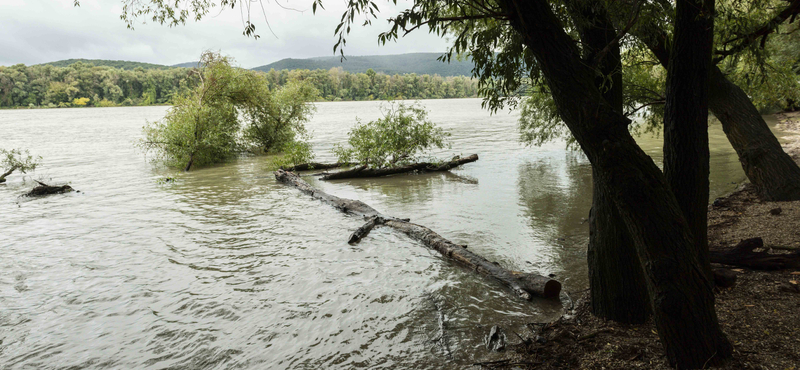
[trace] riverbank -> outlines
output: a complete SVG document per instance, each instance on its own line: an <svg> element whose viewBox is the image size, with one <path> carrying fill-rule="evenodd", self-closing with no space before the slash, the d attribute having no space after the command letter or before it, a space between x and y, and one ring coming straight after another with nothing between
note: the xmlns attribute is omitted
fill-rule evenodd
<svg viewBox="0 0 800 370"><path fill-rule="evenodd" d="M483 368L564 369L670 369L652 321L643 325L626 325L600 319L591 315L587 294L583 291L582 296L570 313L556 322L544 325L529 324L530 332L522 335L528 342L519 341L513 348L511 357L504 361L482 364ZM800 359L800 271L789 270L767 272L734 267L738 279L734 287L718 290L716 297L716 310L722 328L735 348L734 359L723 369L797 369ZM712 249L730 248L743 239L761 237L772 253L784 253L788 250L800 249L800 201L788 202L768 202L759 200L749 183L745 184L732 194L722 198L709 207L709 244ZM800 112L776 114L781 130L799 134L784 139L784 149L800 164ZM778 208L782 209L778 215L769 212Z"/></svg>

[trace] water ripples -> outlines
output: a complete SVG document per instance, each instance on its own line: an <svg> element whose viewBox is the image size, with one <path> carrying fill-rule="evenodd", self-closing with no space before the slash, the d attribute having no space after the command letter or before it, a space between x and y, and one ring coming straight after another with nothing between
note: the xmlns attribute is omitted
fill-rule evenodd
<svg viewBox="0 0 800 370"><path fill-rule="evenodd" d="M497 283L458 267L404 235L387 228L377 228L357 246L347 245L346 238L364 220L344 214L274 180L263 158L253 157L184 174L152 166L132 147L145 121L163 117L166 107L3 111L0 115L2 147L24 147L43 157L45 165L32 177L55 183L68 182L81 192L32 200L18 197L32 186L15 175L0 190L0 226L5 236L0 242L0 369L24 369L216 369L425 368L460 367L497 357L483 348L483 337L494 324L521 332L527 322L545 320L561 313L558 302L520 302ZM360 199L388 215L407 217L511 269L558 274L569 290L585 288L584 252L588 225L580 221L588 213L590 185L587 162L558 143L531 150L516 143L516 116L502 113L490 117L474 100L423 101L431 110L431 119L453 133L453 149L436 153L441 156L478 153L482 159L452 173L399 176L383 179L323 182L308 177L310 183L338 196ZM319 160L332 160L331 144L343 141L356 113L365 121L379 117L378 102L322 103L310 126ZM175 177L175 182L159 184L162 177Z"/></svg>

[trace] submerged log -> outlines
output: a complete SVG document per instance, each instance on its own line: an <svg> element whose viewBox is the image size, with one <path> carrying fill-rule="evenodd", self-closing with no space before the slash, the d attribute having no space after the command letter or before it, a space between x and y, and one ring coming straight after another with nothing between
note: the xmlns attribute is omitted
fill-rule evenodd
<svg viewBox="0 0 800 370"><path fill-rule="evenodd" d="M378 177L410 172L424 172L447 171L458 166L478 160L478 155L474 154L463 158L459 156L454 157L451 161L443 163L420 162L392 168L381 168L377 169L361 166L348 170L327 174L320 179L325 180L330 180L352 178L357 178Z"/></svg>
<svg viewBox="0 0 800 370"><path fill-rule="evenodd" d="M351 235L350 242L356 242L362 238L374 227L382 224L403 232L412 238L439 252L445 257L481 274L494 278L508 287L521 298L529 300L534 296L549 298L558 298L561 288L560 282L541 275L511 271L505 269L468 250L464 246L453 243L426 227L412 223L407 219L402 219L386 216L361 201L337 197L314 188L294 173L280 170L275 172L276 180L292 186L309 195L332 205L343 212L361 216L368 219L367 223Z"/></svg>
<svg viewBox="0 0 800 370"><path fill-rule="evenodd" d="M715 263L744 267L760 270L776 270L794 268L800 268L800 251L791 253L777 254L772 254L765 251L757 252L753 250L765 247L762 238L747 239L742 241L732 249L728 250L714 250L710 251L710 262Z"/></svg>
<svg viewBox="0 0 800 370"><path fill-rule="evenodd" d="M294 172L295 171L320 170L336 168L345 167L355 165L354 163L345 162L329 163L320 163L310 162L288 167L281 167L281 170Z"/></svg>
<svg viewBox="0 0 800 370"><path fill-rule="evenodd" d="M25 196L30 197L42 196L54 194L60 194L70 192L75 190L68 185L57 186L53 186L37 181L36 182L40 184L32 189L32 190L25 194Z"/></svg>

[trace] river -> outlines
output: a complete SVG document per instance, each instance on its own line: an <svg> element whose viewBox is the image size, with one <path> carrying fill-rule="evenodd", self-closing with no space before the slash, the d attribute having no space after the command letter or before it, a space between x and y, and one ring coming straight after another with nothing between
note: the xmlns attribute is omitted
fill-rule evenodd
<svg viewBox="0 0 800 370"><path fill-rule="evenodd" d="M276 182L263 157L246 157L226 164L184 173L152 166L133 145L146 121L162 118L167 107L110 108L0 111L0 148L26 148L43 157L44 165L28 178L70 185L81 192L36 199L20 198L34 184L15 173L0 190L0 369L186 369L457 368L503 356L486 351L482 339L493 325L503 326L513 342L527 323L552 319L561 313L561 304L539 300L521 302L498 284L455 265L391 228L377 228L357 246L347 245L348 235L364 222ZM433 121L452 134L452 149L435 153L441 156L478 153L481 160L450 172L331 182L308 180L331 194L364 201L385 214L409 218L511 269L556 275L569 293L587 289L585 254L591 198L590 163L579 153L566 150L562 141L530 149L517 142L516 113L487 114L476 99L423 101ZM314 134L313 145L320 161L332 160L332 144L343 141L356 116L366 121L380 116L379 102L317 103L318 111L308 127ZM710 128L712 154L711 199L732 190L744 177L737 159L717 124ZM660 157L660 139L643 137L640 141L649 154ZM166 176L177 178L173 184L157 181Z"/></svg>

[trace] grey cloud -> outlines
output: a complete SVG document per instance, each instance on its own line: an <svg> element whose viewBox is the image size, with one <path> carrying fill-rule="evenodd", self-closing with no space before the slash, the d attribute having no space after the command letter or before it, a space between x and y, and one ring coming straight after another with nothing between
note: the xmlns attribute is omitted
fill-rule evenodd
<svg viewBox="0 0 800 370"><path fill-rule="evenodd" d="M257 40L242 36L242 21L238 10L227 10L208 17L200 22L171 28L155 24L138 24L131 32L119 18L120 6L115 1L83 0L80 9L63 4L68 0L9 0L11 5L0 7L0 55L0 65L10 65L18 63L33 64L72 58L128 60L162 64L174 64L196 60L203 50L218 50L235 58L241 66L251 68L286 58L302 58L331 55L335 40L333 32L343 8L339 1L334 0L326 4L327 9L313 16L310 11L302 13L287 10L266 3L268 20L277 39L268 29L260 12L251 16L261 37ZM378 46L377 35L386 25L383 15L372 27L362 28L358 25L349 37L345 51L347 55L389 54L426 51L443 52L446 48L446 42L437 36L428 34L423 31L415 33L397 43ZM398 11L390 7L388 14Z"/></svg>

